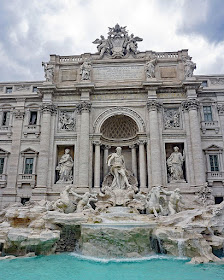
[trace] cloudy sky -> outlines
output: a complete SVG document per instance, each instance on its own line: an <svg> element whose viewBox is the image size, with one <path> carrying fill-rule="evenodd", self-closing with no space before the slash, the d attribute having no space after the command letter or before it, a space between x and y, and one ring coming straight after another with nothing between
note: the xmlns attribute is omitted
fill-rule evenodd
<svg viewBox="0 0 224 280"><path fill-rule="evenodd" d="M67 55L80 54L86 52L96 52L96 45L91 43L101 35L107 35L108 29L118 23L122 26L127 26L127 30L144 39L139 44L139 51L151 50L156 51L175 51L183 49L189 49L189 53L197 64L196 74L224 74L224 0L0 0L0 81L10 81L43 80L44 78L41 62L49 60L49 54Z"/></svg>

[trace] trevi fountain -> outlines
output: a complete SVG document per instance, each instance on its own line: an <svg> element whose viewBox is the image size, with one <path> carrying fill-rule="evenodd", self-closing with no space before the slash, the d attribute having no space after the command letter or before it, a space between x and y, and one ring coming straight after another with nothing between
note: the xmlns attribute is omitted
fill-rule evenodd
<svg viewBox="0 0 224 280"><path fill-rule="evenodd" d="M170 52L138 51L138 44L143 38L129 34L125 27L116 24L108 33L107 39L102 35L93 42L97 47L97 53L68 56L50 55L50 62L43 62L46 82L0 83L0 92L2 103L0 110L0 254L0 280L55 280L60 279L73 280L100 279L157 280L197 280L224 279L224 187L223 154L224 114L223 91L224 77L192 75L196 65L186 51Z"/></svg>

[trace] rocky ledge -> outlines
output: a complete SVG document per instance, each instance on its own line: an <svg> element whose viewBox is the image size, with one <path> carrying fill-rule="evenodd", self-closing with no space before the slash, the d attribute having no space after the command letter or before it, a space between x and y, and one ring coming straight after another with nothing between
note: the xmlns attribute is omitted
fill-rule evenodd
<svg viewBox="0 0 224 280"><path fill-rule="evenodd" d="M172 215L155 217L151 214L140 214L127 207L122 215L122 208L118 211L110 211L110 207L105 213L100 213L95 210L67 214L56 211L49 211L46 200L24 206L17 203L5 209L0 212L0 249L2 257L7 257L9 255L20 256L24 256L28 253L43 254L52 254L58 252L66 252L78 250L85 255L109 257L140 257L155 253L163 253L175 256L183 256L191 258L191 263L221 262L223 260L218 257L218 253L222 252L224 243L224 202L218 205L211 205L200 209L186 210L180 212Z"/></svg>

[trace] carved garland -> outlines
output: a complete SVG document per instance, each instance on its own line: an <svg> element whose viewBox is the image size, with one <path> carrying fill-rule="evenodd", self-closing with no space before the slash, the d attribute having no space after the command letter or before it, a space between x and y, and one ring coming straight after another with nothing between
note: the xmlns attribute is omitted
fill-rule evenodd
<svg viewBox="0 0 224 280"><path fill-rule="evenodd" d="M135 120L137 120L137 123L141 123L140 124L142 127L142 129L139 129L145 131L145 124L143 120L139 114L132 110L128 108L120 107L114 107L116 108L111 108L105 111L99 115L95 122L93 126L93 131L96 132L97 128L97 127L100 123L101 122L105 119L105 120L107 119L106 116L110 117L113 115L119 114L123 114L129 116Z"/></svg>

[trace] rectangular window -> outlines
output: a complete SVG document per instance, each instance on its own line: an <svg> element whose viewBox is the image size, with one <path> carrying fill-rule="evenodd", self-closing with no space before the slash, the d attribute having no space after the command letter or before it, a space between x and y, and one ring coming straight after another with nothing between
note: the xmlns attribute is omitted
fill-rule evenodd
<svg viewBox="0 0 224 280"><path fill-rule="evenodd" d="M34 86L33 88L33 92L37 92L38 89L36 89L38 88Z"/></svg>
<svg viewBox="0 0 224 280"><path fill-rule="evenodd" d="M3 174L4 168L4 158L0 158L0 174Z"/></svg>
<svg viewBox="0 0 224 280"><path fill-rule="evenodd" d="M6 93L12 93L12 89L14 88L10 87L6 87Z"/></svg>
<svg viewBox="0 0 224 280"><path fill-rule="evenodd" d="M209 156L211 171L219 171L218 156L219 155L209 155Z"/></svg>
<svg viewBox="0 0 224 280"><path fill-rule="evenodd" d="M212 110L211 106L203 106L204 117L204 121L213 121L212 114Z"/></svg>
<svg viewBox="0 0 224 280"><path fill-rule="evenodd" d="M207 87L208 86L207 81L208 80L204 80L204 82L203 80L201 86L203 87Z"/></svg>
<svg viewBox="0 0 224 280"><path fill-rule="evenodd" d="M10 112L9 111L5 111L3 112L2 121L2 126L8 126L9 124Z"/></svg>
<svg viewBox="0 0 224 280"><path fill-rule="evenodd" d="M36 125L37 121L37 111L32 111L31 110L30 115L29 125Z"/></svg>
<svg viewBox="0 0 224 280"><path fill-rule="evenodd" d="M25 167L24 174L32 174L33 168L33 160L35 159L31 158L26 158L25 161Z"/></svg>

